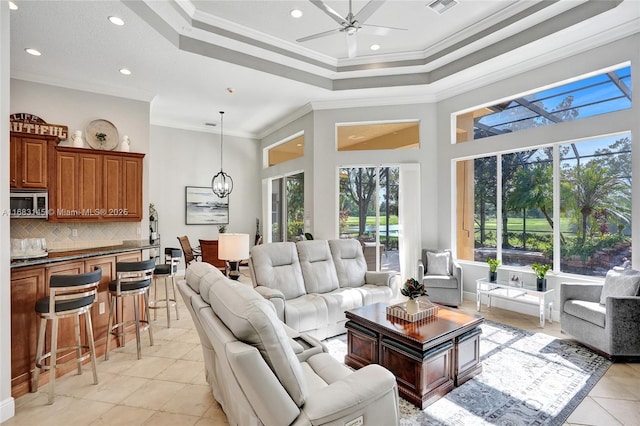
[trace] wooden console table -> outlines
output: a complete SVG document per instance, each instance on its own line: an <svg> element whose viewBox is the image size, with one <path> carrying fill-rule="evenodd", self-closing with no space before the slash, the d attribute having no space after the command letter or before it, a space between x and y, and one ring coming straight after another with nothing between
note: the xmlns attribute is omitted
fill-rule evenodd
<svg viewBox="0 0 640 426"><path fill-rule="evenodd" d="M345 364L357 369L372 363L380 364L392 372L396 377L400 396L422 409L434 402L481 371L479 344L481 331L479 326L484 320L481 316L467 314L458 310L440 307L437 316L415 322L409 322L387 315L386 308L390 303L382 302L346 311L348 352L345 358Z"/></svg>

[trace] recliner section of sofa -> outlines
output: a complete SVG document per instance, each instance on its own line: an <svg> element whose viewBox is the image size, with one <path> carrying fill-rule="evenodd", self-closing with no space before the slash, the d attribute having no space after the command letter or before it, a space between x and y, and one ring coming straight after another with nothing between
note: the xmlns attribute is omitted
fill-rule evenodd
<svg viewBox="0 0 640 426"><path fill-rule="evenodd" d="M322 339L346 332L344 326L346 319L344 311L357 307L387 300L398 293L394 291L394 272L378 272L368 271L360 243L356 240L340 239L342 240L313 240L264 244L252 247L249 262L251 276L255 289L274 305L278 317L289 326L298 331L310 334L319 339Z"/></svg>
<svg viewBox="0 0 640 426"><path fill-rule="evenodd" d="M382 424L397 425L399 421L398 393L395 378L389 371L379 365L373 364L354 372L328 354L325 345L312 337L299 333L282 323L276 314L275 307L261 296L249 285L230 280L212 266L205 263L196 263L188 267L184 279L177 284L196 326L203 348L207 380L214 396L224 410L230 424L256 425L343 425L353 421L357 424Z"/></svg>

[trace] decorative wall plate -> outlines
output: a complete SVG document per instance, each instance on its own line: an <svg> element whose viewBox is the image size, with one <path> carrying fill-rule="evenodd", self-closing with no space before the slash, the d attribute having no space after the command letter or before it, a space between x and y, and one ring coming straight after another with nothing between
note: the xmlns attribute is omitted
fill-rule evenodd
<svg viewBox="0 0 640 426"><path fill-rule="evenodd" d="M118 146L119 142L119 135L116 127L111 122L101 119L90 122L87 126L85 132L85 137L88 144L95 149L108 150L112 150Z"/></svg>

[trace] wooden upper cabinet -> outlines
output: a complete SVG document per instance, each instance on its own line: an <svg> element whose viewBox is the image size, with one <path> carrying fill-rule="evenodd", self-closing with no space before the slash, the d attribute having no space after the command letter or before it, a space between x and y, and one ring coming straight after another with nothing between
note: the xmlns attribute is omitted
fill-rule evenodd
<svg viewBox="0 0 640 426"><path fill-rule="evenodd" d="M22 189L47 189L48 181L48 156L47 152L49 143L55 144L59 140L55 137L42 137L31 135L25 136L12 132L10 140L10 187Z"/></svg>
<svg viewBox="0 0 640 426"><path fill-rule="evenodd" d="M145 154L94 151L80 148L56 147L55 197L49 201L55 215L50 217L51 221L138 221L142 219L142 160Z"/></svg>

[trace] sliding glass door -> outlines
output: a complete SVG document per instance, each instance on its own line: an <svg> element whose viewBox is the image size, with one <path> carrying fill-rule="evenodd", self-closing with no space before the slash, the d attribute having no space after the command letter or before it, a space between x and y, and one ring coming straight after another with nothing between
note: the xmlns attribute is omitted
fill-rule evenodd
<svg viewBox="0 0 640 426"><path fill-rule="evenodd" d="M272 180L271 191L271 242L295 241L295 238L303 234L304 230L304 172L279 178Z"/></svg>
<svg viewBox="0 0 640 426"><path fill-rule="evenodd" d="M340 238L357 238L362 245L369 270L400 270L398 249L399 229L398 212L399 190L399 167L345 167L339 169L340 192L339 197L339 226Z"/></svg>

